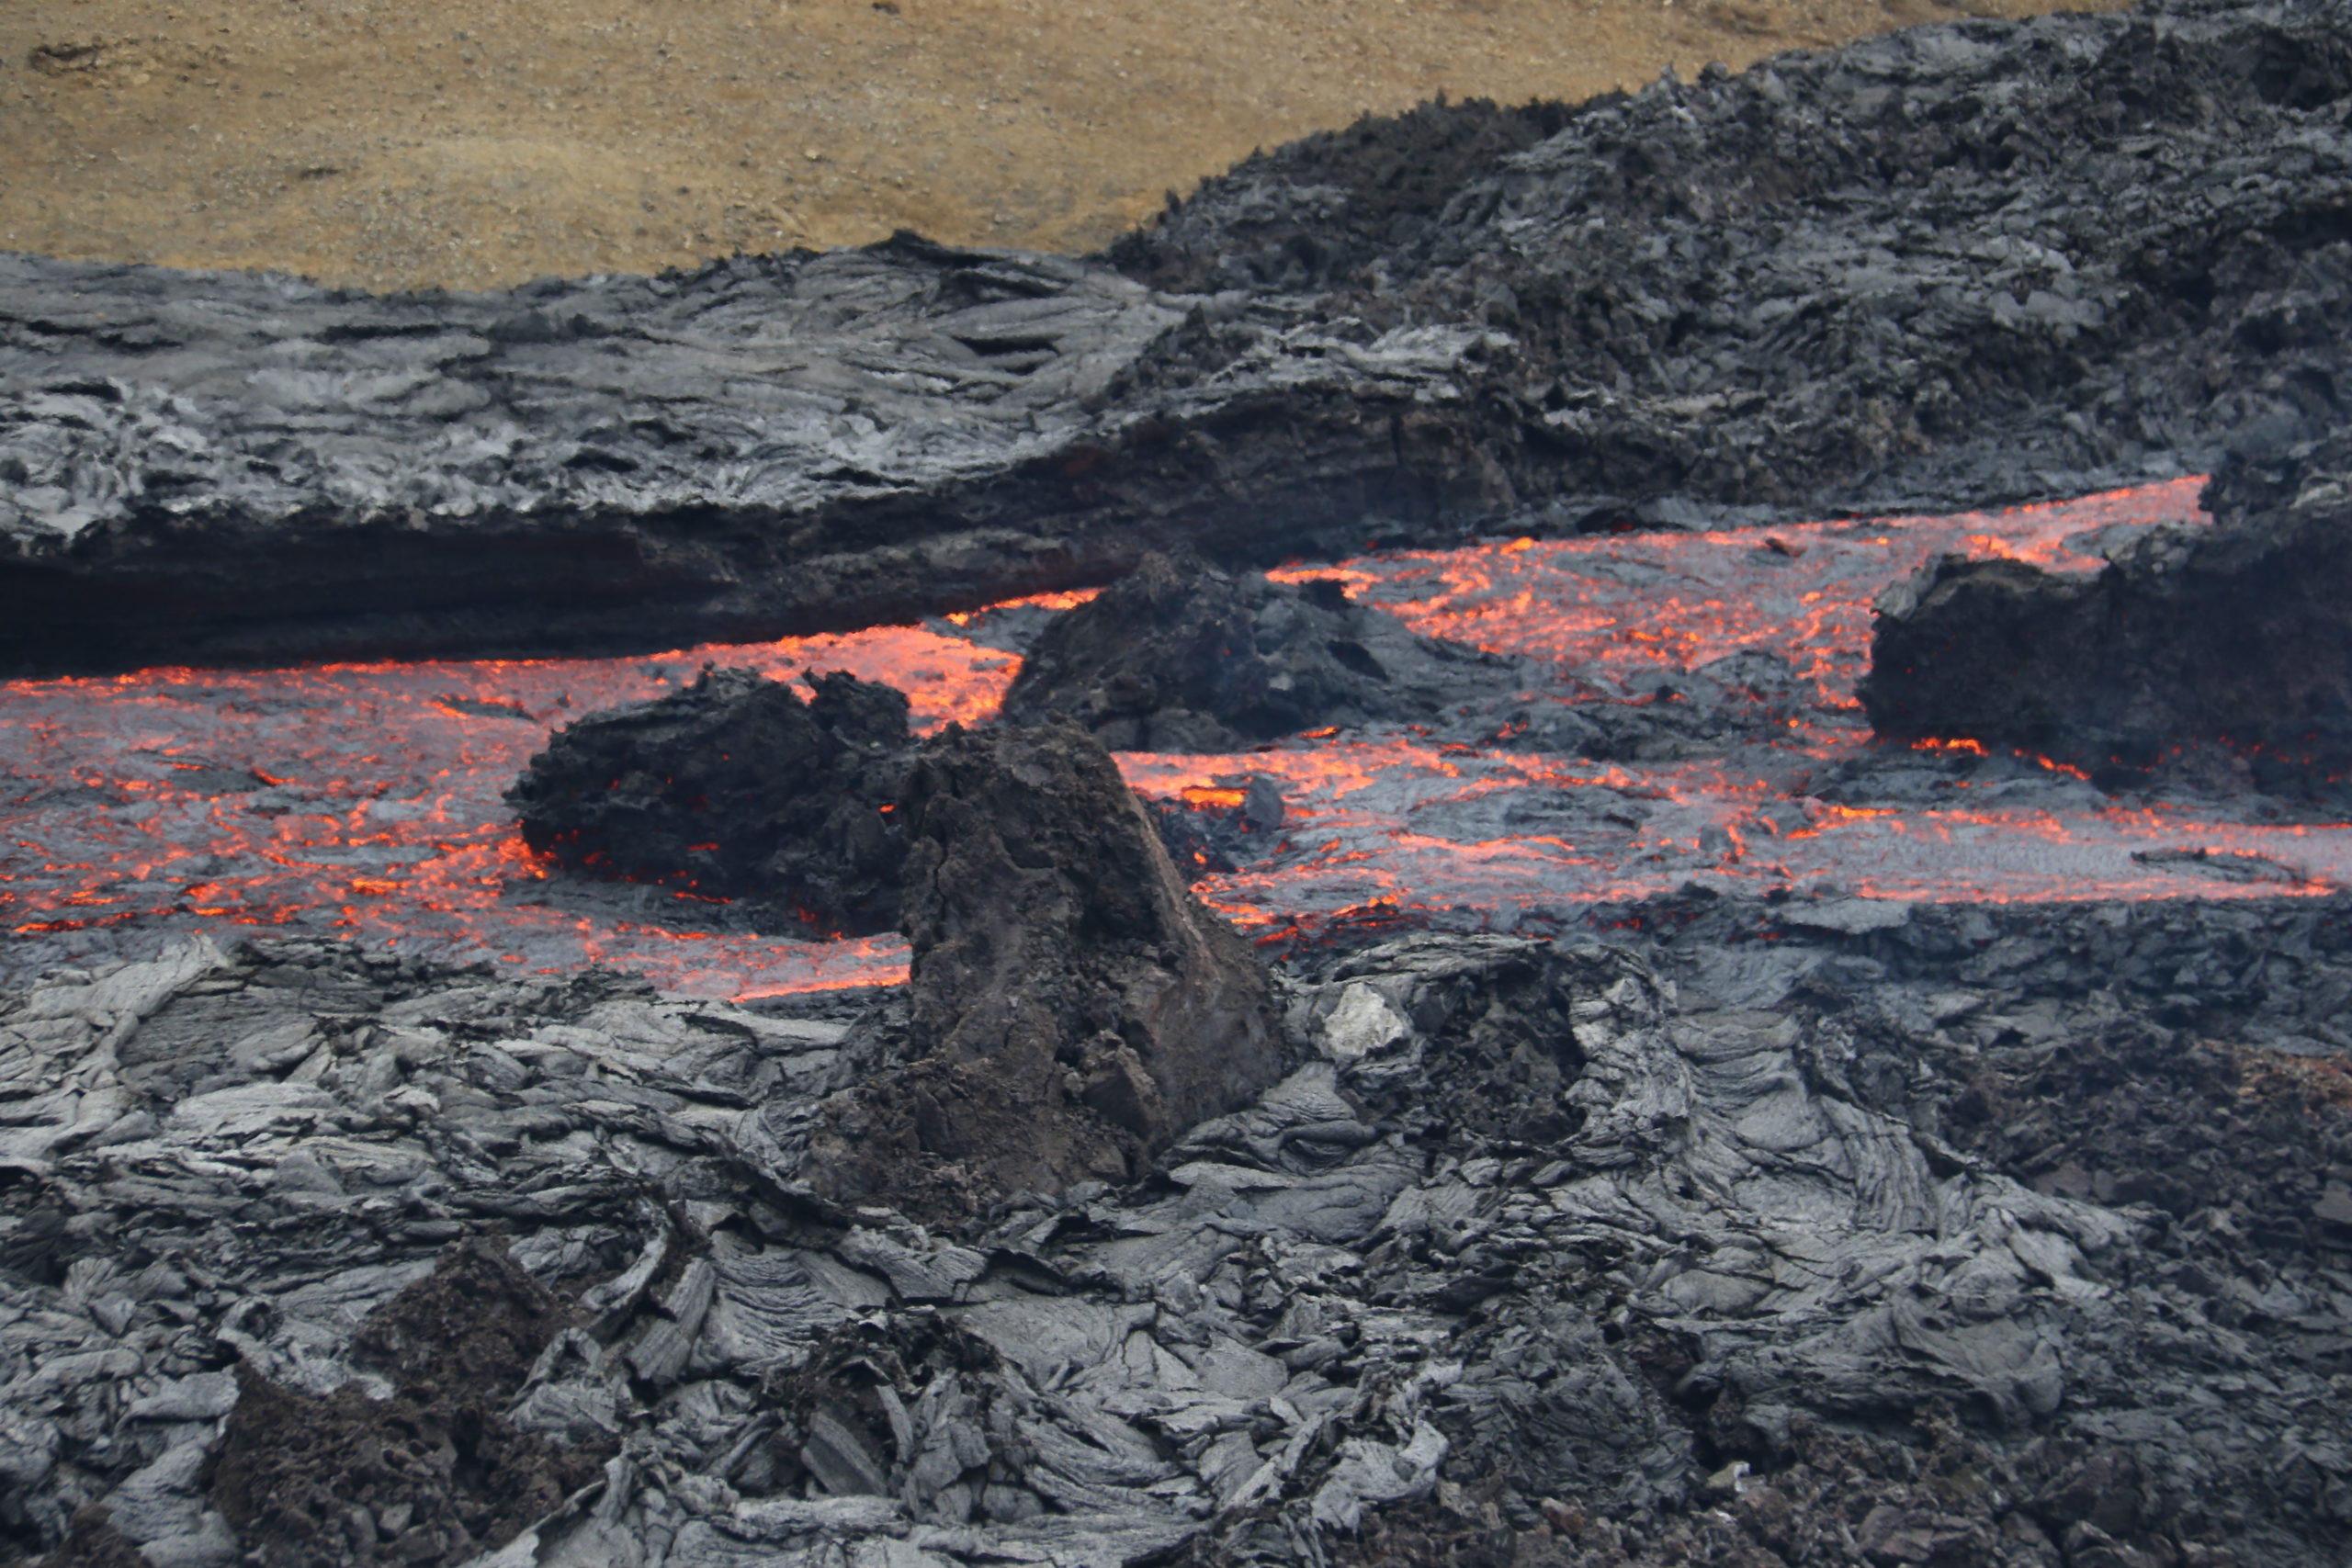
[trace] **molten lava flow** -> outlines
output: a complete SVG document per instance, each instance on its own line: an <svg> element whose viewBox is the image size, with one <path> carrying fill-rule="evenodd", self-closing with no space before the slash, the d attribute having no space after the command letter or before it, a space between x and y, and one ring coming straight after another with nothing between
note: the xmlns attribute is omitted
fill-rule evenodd
<svg viewBox="0 0 2352 1568"><path fill-rule="evenodd" d="M1283 790L1283 824L1271 859L1198 885L1208 901L1261 936L1427 920L1503 929L1551 929L1584 906L1679 888L1838 890L1870 897L2017 899L2293 895L2352 875L2352 828L2249 826L2115 804L2062 765L1951 739L1903 753L1932 774L1925 806L1835 805L1810 793L1871 746L1845 710L1866 657L1871 598L1944 549L1996 550L2069 570L2095 566L2090 546L2121 529L2194 520L2195 479L2082 501L1962 517L1816 525L1758 533L1633 536L1369 558L1299 575L1338 576L1423 630L1560 662L1559 700L1758 647L1784 657L1814 682L1820 706L1761 744L1708 762L1605 763L1431 743L1409 734L1310 734L1243 756L1121 758L1136 788L1208 811L1238 808L1253 774ZM839 668L907 690L920 728L989 717L1017 670L1013 656L941 632L901 626L767 644L703 647L657 658L324 666L260 672L162 669L119 677L0 685L0 887L13 972L149 950L177 931L260 928L332 935L440 958L489 958L549 971L598 961L640 969L671 991L738 996L895 980L906 951L892 940L804 943L729 931L726 908L683 888L608 888L592 916L563 908L575 895L524 850L500 796L550 728L593 709L674 691L708 660L784 676Z"/></svg>
<svg viewBox="0 0 2352 1568"><path fill-rule="evenodd" d="M348 664L257 672L156 669L121 677L14 682L0 687L0 753L8 773L0 897L16 936L52 938L65 954L107 948L73 939L132 923L161 931L215 925L323 929L403 949L556 968L603 961L641 968L673 989L729 993L886 982L903 973L904 945L881 939L816 945L568 915L529 901L548 872L522 847L500 795L551 728L594 709L662 695L709 662L754 668L775 678L841 669L906 690L919 728L989 717L1018 668L1016 658L916 627L892 626L766 644L706 646L650 659ZM688 890L644 889L644 906L707 903Z"/></svg>
<svg viewBox="0 0 2352 1568"><path fill-rule="evenodd" d="M1376 555L1333 568L1293 567L1270 574L1284 581L1340 577L1359 599L1388 608L1419 631L1498 651L1553 660L1587 680L1620 686L1635 672L1686 671L1750 649L1778 654L1815 684L1826 707L1852 708L1854 686L1867 668L1872 600L1879 592L1943 554L2001 555L2064 571L2089 571L2103 564L2099 546L2120 532L2211 520L2196 510L2201 477L2076 500L1981 513L1805 525L1773 530L1613 536L1558 541L1516 540L1462 550Z"/></svg>
<svg viewBox="0 0 2352 1568"><path fill-rule="evenodd" d="M985 622L989 616L1011 611L1034 608L1057 612L1074 608L1097 597L1102 591L1098 588L1049 592L996 603L978 611L949 613L943 618L959 627L969 627Z"/></svg>
<svg viewBox="0 0 2352 1568"><path fill-rule="evenodd" d="M1272 865L1203 879L1198 893L1245 930L1277 935L1359 921L1370 912L1498 931L1557 929L1579 905L1661 895L1694 884L1724 892L1801 891L1905 901L1961 897L1996 902L2182 897L2267 897L2317 894L2352 880L2352 827L2211 823L2176 813L2113 806L2085 785L2075 807L1858 807L1807 801L1792 825L1785 782L1713 762L1646 766L1586 764L1500 753L1463 755L1397 740L1283 746L1249 756L1250 771L1282 781L1285 797L1284 847ZM1146 794L1182 795L1234 768L1232 757L1123 757L1129 782ZM1543 813L1524 808L1560 795L1578 797L1571 832L1543 831Z"/></svg>

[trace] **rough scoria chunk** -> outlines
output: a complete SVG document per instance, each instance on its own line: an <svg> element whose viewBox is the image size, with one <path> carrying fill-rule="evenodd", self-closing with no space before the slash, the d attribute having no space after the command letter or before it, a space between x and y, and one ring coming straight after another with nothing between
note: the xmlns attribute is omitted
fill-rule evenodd
<svg viewBox="0 0 2352 1568"><path fill-rule="evenodd" d="M918 754L899 814L909 838L904 928L911 940L910 1014L913 1062L838 1100L811 1138L804 1175L817 1190L843 1201L886 1197L918 1213L964 1211L1020 1191L1053 1192L1087 1179L1125 1180L1198 1121L1231 1110L1280 1077L1283 1054L1267 972L1249 946L1188 894L1144 810L1102 748L1074 724L967 731L952 725Z"/></svg>
<svg viewBox="0 0 2352 1568"><path fill-rule="evenodd" d="M1527 678L1512 662L1466 647L1413 634L1393 616L1350 602L1336 580L1279 584L1256 572L1225 573L1188 551L1147 555L1136 570L1092 601L1058 616L1040 636L1004 700L1007 717L1035 722L1057 710L1080 721L1114 750L1221 751L1318 727L1423 721L1467 698L1508 699Z"/></svg>
<svg viewBox="0 0 2352 1568"><path fill-rule="evenodd" d="M765 900L780 916L823 931L865 935L892 928L898 919L898 874L906 846L887 816L911 753L907 697L892 687L838 672L809 679L812 699L749 670L707 670L691 686L660 699L592 714L555 734L507 795L531 848L591 874L678 884L703 893Z"/></svg>

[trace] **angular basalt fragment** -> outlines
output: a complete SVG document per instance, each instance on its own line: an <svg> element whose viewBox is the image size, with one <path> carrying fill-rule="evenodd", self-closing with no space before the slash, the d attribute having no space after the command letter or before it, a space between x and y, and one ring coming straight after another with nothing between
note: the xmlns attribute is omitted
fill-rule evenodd
<svg viewBox="0 0 2352 1568"><path fill-rule="evenodd" d="M1337 580L1279 584L1255 572L1226 573L1189 552L1147 555L1136 570L1093 600L1059 616L1041 634L1003 702L1007 718L1034 723L1058 710L1083 724L1114 750L1220 751L1314 728L1423 720L1465 697L1505 695L1523 679L1510 662L1468 648L1413 634L1394 617L1349 601Z"/></svg>
<svg viewBox="0 0 2352 1568"><path fill-rule="evenodd" d="M913 1062L838 1100L811 1138L803 1177L837 1201L889 1200L920 1215L967 1212L1015 1192L1057 1190L1088 1179L1127 1180L1193 1122L1231 1109L1280 1077L1284 1057L1267 971L1247 943L1189 894L1144 810L1101 745L1073 724L967 730L952 725L918 754L899 815L909 838L904 927L913 944L910 996Z"/></svg>
<svg viewBox="0 0 2352 1568"><path fill-rule="evenodd" d="M888 818L911 750L907 698L894 688L840 672L808 678L811 698L748 670L706 670L691 686L654 701L591 714L555 734L507 794L529 846L574 870L689 887L701 894L764 899L785 916L822 931L866 935L896 923L898 875L905 843Z"/></svg>

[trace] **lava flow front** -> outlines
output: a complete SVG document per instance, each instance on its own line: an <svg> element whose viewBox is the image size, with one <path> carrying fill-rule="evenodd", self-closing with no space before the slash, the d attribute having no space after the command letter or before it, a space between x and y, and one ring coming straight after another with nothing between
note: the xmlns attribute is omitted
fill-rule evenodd
<svg viewBox="0 0 2352 1568"><path fill-rule="evenodd" d="M1552 661L1561 679L1531 703L1619 702L1641 682L1748 651L1785 660L1807 690L1810 708L1770 739L1701 761L1603 764L1514 749L1442 745L1410 732L1303 738L1238 757L1125 756L1128 778L1146 794L1214 800L1256 775L1279 782L1286 799L1283 839L1263 862L1201 882L1200 892L1243 926L1270 935L1351 918L1405 915L1503 930L1555 927L1594 905L1699 884L1879 899L2048 899L2310 892L2352 874L2352 827L2259 823L2112 799L2035 758L1982 758L1961 747L1888 759L1855 718L1851 687L1866 665L1871 598L1936 555L1954 549L2088 570L2120 532L2195 520L2196 480L1992 513L1722 533L1643 535L1375 557L1286 574L1336 576L1423 632ZM488 959L550 972L594 961L640 969L674 993L739 995L892 981L904 972L905 947L890 939L812 943L758 935L692 889L638 887L585 898L525 851L500 795L551 728L594 708L663 694L712 661L786 675L836 668L901 686L922 728L988 717L1017 670L1015 657L970 639L981 617L632 659L335 665L264 671L166 670L0 686L0 901L14 933L6 975L153 950L172 932L261 927L336 935L434 958Z"/></svg>

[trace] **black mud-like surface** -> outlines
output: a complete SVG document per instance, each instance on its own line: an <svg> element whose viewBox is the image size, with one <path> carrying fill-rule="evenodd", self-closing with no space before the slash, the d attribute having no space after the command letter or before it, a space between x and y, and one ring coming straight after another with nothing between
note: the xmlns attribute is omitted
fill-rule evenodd
<svg viewBox="0 0 2352 1568"><path fill-rule="evenodd" d="M2340 795L2352 753L2352 440L2341 436L2227 468L2207 492L2216 526L2161 531L2127 546L2096 578L2060 577L2022 562L1944 559L1883 602L1861 699L1879 733L1897 739L1961 738L2035 750L2084 767L2106 783L2143 779L2153 770L2204 771L2286 794Z"/></svg>
<svg viewBox="0 0 2352 1568"><path fill-rule="evenodd" d="M508 793L527 844L577 874L658 882L711 897L743 898L760 907L772 929L865 935L897 926L905 839L889 819L913 750L904 694L839 671L810 680L810 697L746 670L706 670L693 684L661 699L588 715L554 734Z"/></svg>
<svg viewBox="0 0 2352 1568"><path fill-rule="evenodd" d="M1478 536L1960 508L2177 476L2318 434L2344 417L2338 374L2352 315L2352 57L2341 0L2240 6L2180 0L2126 14L1953 22L1566 109L1429 108L1252 159L1098 260L946 250L908 238L857 253L737 259L687 276L537 284L503 295L363 298L287 282L11 258L0 321L0 668L25 671L358 653L663 647L865 624L1119 576L1148 551L1186 545L1229 567Z"/></svg>
<svg viewBox="0 0 2352 1568"><path fill-rule="evenodd" d="M1055 618L1035 639L1003 702L1003 713L1012 721L1035 723L1059 712L1089 728L1111 750L1221 752L1309 729L1418 722L1480 698L1491 709L1544 678L1525 665L1465 647L1412 634L1391 615L1351 603L1336 579L1278 584L1255 572L1224 573L1191 554L1153 555L1096 598Z"/></svg>

